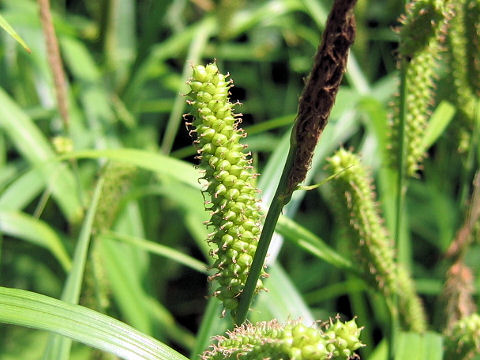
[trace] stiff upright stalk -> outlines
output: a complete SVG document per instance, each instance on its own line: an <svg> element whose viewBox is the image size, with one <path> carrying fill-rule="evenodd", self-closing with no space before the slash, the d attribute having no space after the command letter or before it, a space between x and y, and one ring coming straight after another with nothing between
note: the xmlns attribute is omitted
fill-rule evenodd
<svg viewBox="0 0 480 360"><path fill-rule="evenodd" d="M235 312L234 317L237 324L243 323L246 319L249 307L253 297L258 279L261 272L268 249L277 221L282 209L290 200L292 194L304 180L309 169L318 140L326 125L346 68L349 50L354 41L356 30L353 9L357 0L336 0L330 12L323 35L322 41L317 51L313 66L299 101L298 112L292 132L288 157L276 192L269 209L245 287L240 297L239 305Z"/></svg>

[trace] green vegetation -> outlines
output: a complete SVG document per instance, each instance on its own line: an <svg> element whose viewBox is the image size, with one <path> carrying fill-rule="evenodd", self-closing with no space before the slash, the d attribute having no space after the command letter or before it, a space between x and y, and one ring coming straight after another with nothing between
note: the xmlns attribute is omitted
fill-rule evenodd
<svg viewBox="0 0 480 360"><path fill-rule="evenodd" d="M416 0L406 5L400 1L336 1L349 15L331 21L344 27L326 26L333 0L194 0L51 1L5 0L0 4L0 287L0 359L150 359L346 359L357 356L367 360L480 359L480 336L477 303L480 285L480 161L479 0ZM355 29L349 8L354 6L357 27L343 80L341 74ZM324 34L328 33L325 56L317 50Z"/></svg>

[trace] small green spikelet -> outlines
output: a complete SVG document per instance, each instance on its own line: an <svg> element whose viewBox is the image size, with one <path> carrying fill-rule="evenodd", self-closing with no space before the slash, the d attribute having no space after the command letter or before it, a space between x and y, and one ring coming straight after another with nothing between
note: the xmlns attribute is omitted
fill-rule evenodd
<svg viewBox="0 0 480 360"><path fill-rule="evenodd" d="M452 89L449 100L457 106L457 121L453 123L455 132L458 139L458 150L463 153L468 151L474 126L475 110L475 96L480 97L480 26L478 20L480 16L480 0L458 0L453 3L453 9L454 15L449 23L449 27L447 35L448 72Z"/></svg>
<svg viewBox="0 0 480 360"><path fill-rule="evenodd" d="M446 348L445 359L452 359L465 360L473 358L475 355L480 355L480 316L477 314L472 314L461 319L456 323L450 333L446 338L445 346Z"/></svg>
<svg viewBox="0 0 480 360"><path fill-rule="evenodd" d="M368 175L358 156L344 149L339 149L328 161L331 174L337 174L333 187L338 216L349 239L357 252L357 259L363 267L363 271L372 286L376 287L383 295L390 299L392 295L397 295L401 320L406 328L418 332L423 332L427 326L423 307L420 300L416 294L412 280L407 271L396 263L393 243L383 225L383 221L378 211L371 179Z"/></svg>
<svg viewBox="0 0 480 360"><path fill-rule="evenodd" d="M406 100L405 129L404 133L407 175L415 176L425 155L425 150L423 146L423 139L431 105L433 101L433 94L436 64L440 53L447 21L450 17L450 8L445 0L414 0L407 5L406 15L400 19L402 25L399 30L400 39L399 54L401 58L406 60ZM391 158L391 166L399 168L400 123L399 119L400 109L399 96L395 96L391 126L389 137L389 142Z"/></svg>
<svg viewBox="0 0 480 360"><path fill-rule="evenodd" d="M299 321L289 321L284 325L275 320L253 324L245 324L227 333L227 337L221 336L216 337L216 343L203 353L202 360L259 360L263 359L276 360L315 360L338 359L349 359L357 357L355 351L364 346L360 341L359 337L362 329L357 326L355 319L344 323L337 319L325 323L319 327L307 327Z"/></svg>
<svg viewBox="0 0 480 360"><path fill-rule="evenodd" d="M118 215L121 204L121 200L129 190L137 173L137 169L134 167L123 163L111 162L106 165L102 171L103 173L104 183L95 216L93 227L93 232L98 233L111 229Z"/></svg>
<svg viewBox="0 0 480 360"><path fill-rule="evenodd" d="M245 152L245 145L240 144L239 140L247 135L238 126L240 119L233 112L233 104L229 102L229 91L233 81L228 81L226 76L219 73L216 63L205 66L194 66L192 78L188 83L191 89L189 104L193 106L195 119L189 125L194 127L190 134L195 134L195 144L201 161L200 166L205 172L202 179L206 182L205 192L209 194L206 204L211 212L211 218L207 226L212 226L214 230L209 236L209 241L216 246L211 252L215 259L214 267L218 271L209 279L216 279L220 286L214 293L223 303L225 309L234 311L238 305L238 298L244 287L256 249L261 229L262 217L256 196L258 191L255 185L256 174L252 172L251 160ZM262 280L258 280L257 291L263 289Z"/></svg>
<svg viewBox="0 0 480 360"><path fill-rule="evenodd" d="M464 17L466 38L467 40L466 45L467 55L469 79L471 88L476 97L480 97L480 0L466 0L465 3L465 19Z"/></svg>

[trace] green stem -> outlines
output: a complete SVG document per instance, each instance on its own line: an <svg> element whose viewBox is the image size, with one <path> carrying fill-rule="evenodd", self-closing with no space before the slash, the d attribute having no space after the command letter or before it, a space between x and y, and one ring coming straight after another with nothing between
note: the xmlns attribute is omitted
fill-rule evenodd
<svg viewBox="0 0 480 360"><path fill-rule="evenodd" d="M398 152L399 166L397 176L396 208L395 233L395 238L394 236L396 250L397 249L403 248L399 245L402 222L402 214L404 205L405 185L405 129L407 106L406 100L407 92L406 80L407 70L407 63L405 59L402 59L400 66L400 86L399 109L399 147Z"/></svg>
<svg viewBox="0 0 480 360"><path fill-rule="evenodd" d="M474 102L474 121L473 134L470 139L470 144L469 149L467 154L467 158L464 164L463 169L461 176L461 180L462 188L461 193L459 199L459 206L461 209L466 207L467 199L471 184L470 179L474 170L475 162L475 153L477 150L478 138L480 131L480 99L477 98Z"/></svg>
<svg viewBox="0 0 480 360"><path fill-rule="evenodd" d="M291 194L288 190L288 178L293 167L294 157L297 148L296 143L291 142L290 148L284 168L274 197L268 211L256 251L245 287L240 297L238 309L234 316L234 320L237 325L241 324L246 320L247 314L255 292L257 282L262 270L266 255L279 217L283 208L291 200Z"/></svg>
<svg viewBox="0 0 480 360"><path fill-rule="evenodd" d="M408 64L405 58L402 58L400 64L400 83L399 106L399 146L398 153L399 164L397 182L396 200L395 233L394 242L395 240L395 249L398 250L406 247L400 245L401 238L400 236L401 232L403 208L404 208L404 198L406 190L405 177L405 128L407 108L407 104L406 100L407 94L407 68ZM390 311L389 348L388 358L392 360L394 359L396 347L396 332L398 328L398 318L396 308L397 310L398 299L396 294L392 294L392 303L390 307ZM398 258L400 263L404 262L399 254Z"/></svg>

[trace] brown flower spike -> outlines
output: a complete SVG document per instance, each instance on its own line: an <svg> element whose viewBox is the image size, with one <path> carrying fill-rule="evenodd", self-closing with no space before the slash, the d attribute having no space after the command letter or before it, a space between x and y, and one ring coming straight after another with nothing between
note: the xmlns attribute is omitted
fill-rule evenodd
<svg viewBox="0 0 480 360"><path fill-rule="evenodd" d="M327 123L330 112L334 104L336 96L346 68L349 48L353 43L355 36L355 20L353 10L356 0L336 0L330 13L323 35L323 40L318 50L314 61L314 65L300 99L297 117L291 140L292 146L297 146L294 155L294 164L289 177L288 184L289 194L293 192L298 184L304 180L311 164L313 153L319 137Z"/></svg>

